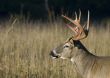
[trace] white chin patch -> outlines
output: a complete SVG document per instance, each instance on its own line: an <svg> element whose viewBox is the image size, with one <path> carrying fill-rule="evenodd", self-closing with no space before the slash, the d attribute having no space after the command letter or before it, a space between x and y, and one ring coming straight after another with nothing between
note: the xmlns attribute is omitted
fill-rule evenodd
<svg viewBox="0 0 110 78"><path fill-rule="evenodd" d="M62 59L67 59L64 57L59 57Z"/></svg>
<svg viewBox="0 0 110 78"><path fill-rule="evenodd" d="M56 59L56 57L52 57L52 59Z"/></svg>
<svg viewBox="0 0 110 78"><path fill-rule="evenodd" d="M71 58L71 62L74 62L74 60L75 59Z"/></svg>

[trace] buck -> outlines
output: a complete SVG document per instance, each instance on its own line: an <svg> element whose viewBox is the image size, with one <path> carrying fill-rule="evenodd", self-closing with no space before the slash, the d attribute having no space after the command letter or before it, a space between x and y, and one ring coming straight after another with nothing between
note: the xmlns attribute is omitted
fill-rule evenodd
<svg viewBox="0 0 110 78"><path fill-rule="evenodd" d="M108 56L97 56L88 51L87 47L86 49L85 46L81 43L80 39L81 40L87 37L88 36L89 28L89 20L90 14L88 10L88 15L87 22L86 26L83 26L80 24L81 12L80 10L79 16L78 18L76 13L75 12L76 17L75 20L73 20L70 18L64 15L61 16L72 23L71 25L70 23L67 23L67 25L75 34L71 37L65 41L65 42L56 48L52 50L50 54L52 58L56 59L57 58L67 59L71 60L71 61L75 66L78 73L80 73L80 75L84 78L110 78L110 57ZM72 26L72 24L73 24L75 26Z"/></svg>

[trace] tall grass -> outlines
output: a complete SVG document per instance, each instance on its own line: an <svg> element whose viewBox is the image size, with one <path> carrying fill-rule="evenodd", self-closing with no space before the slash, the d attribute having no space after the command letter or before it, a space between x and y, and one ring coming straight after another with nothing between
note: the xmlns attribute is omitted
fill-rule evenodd
<svg viewBox="0 0 110 78"><path fill-rule="evenodd" d="M50 58L49 53L51 50L61 43L62 43L69 37L74 33L66 27L62 22L45 23L39 22L35 23L29 22L31 23L19 22L13 23L13 24L9 22L5 22L5 23L0 24L0 78L78 78L79 75L77 75L76 71L73 64L68 60L60 60L62 59L53 60ZM85 40L82 40L82 42L89 50L91 52L94 54L103 56L102 55L107 56L105 55L110 55L110 50L109 45L110 47L110 40L109 42L110 36L110 23L108 22L107 21L106 28L100 27L101 23L98 28L94 27L97 25L91 25L91 27L89 35Z"/></svg>

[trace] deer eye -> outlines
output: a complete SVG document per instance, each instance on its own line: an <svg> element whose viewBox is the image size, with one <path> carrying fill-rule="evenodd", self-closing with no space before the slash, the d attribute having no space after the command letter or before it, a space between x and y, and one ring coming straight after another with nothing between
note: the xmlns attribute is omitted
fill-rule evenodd
<svg viewBox="0 0 110 78"><path fill-rule="evenodd" d="M64 48L68 48L70 46L66 45L65 44Z"/></svg>

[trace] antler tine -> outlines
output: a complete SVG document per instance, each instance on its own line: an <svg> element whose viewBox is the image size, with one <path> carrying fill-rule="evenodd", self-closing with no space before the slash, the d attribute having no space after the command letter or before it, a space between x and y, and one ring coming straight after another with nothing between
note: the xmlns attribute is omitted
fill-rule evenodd
<svg viewBox="0 0 110 78"><path fill-rule="evenodd" d="M87 22L88 23L84 24L83 29L85 32L86 37L87 36L89 32L89 23L90 13L88 9L88 13Z"/></svg>
<svg viewBox="0 0 110 78"><path fill-rule="evenodd" d="M75 11L75 17L76 15L75 21L77 21L77 13Z"/></svg>
<svg viewBox="0 0 110 78"><path fill-rule="evenodd" d="M80 24L81 14L81 10L79 10L79 17L78 21Z"/></svg>
<svg viewBox="0 0 110 78"><path fill-rule="evenodd" d="M64 15L61 16L63 17L76 25L74 21L75 20L73 20L68 17Z"/></svg>
<svg viewBox="0 0 110 78"><path fill-rule="evenodd" d="M77 19L77 15L77 14L75 12L76 18L75 20L73 20L70 18L64 15L61 16L63 17L71 22L77 26L81 26L80 25Z"/></svg>
<svg viewBox="0 0 110 78"><path fill-rule="evenodd" d="M89 32L89 23L90 13L88 9L88 13L87 24L87 29Z"/></svg>

